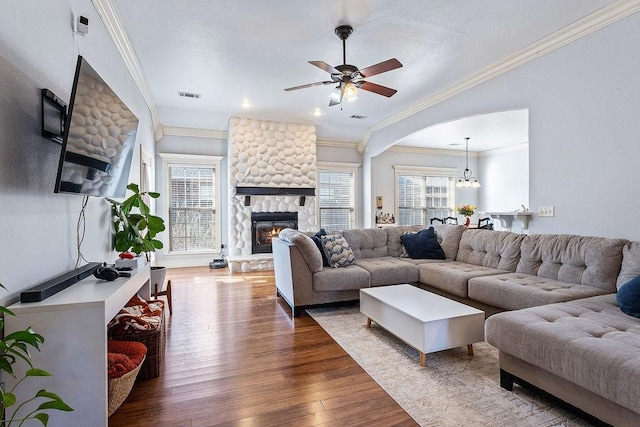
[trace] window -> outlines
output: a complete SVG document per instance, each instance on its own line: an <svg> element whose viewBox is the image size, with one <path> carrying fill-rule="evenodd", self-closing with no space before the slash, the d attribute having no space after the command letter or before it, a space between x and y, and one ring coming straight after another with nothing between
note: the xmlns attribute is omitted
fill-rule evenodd
<svg viewBox="0 0 640 427"><path fill-rule="evenodd" d="M337 231L354 228L356 227L356 173L359 165L349 164L318 164L318 199L320 227L328 231Z"/></svg>
<svg viewBox="0 0 640 427"><path fill-rule="evenodd" d="M220 252L220 214L219 210L220 178L220 162L221 158L212 156L202 156L162 154L165 182L165 189L167 204L165 211L168 218L168 229L165 234L166 246L169 253Z"/></svg>
<svg viewBox="0 0 640 427"><path fill-rule="evenodd" d="M398 225L427 225L432 217L443 218L449 216L455 216L455 169L441 168L428 168L394 166L396 173L396 190L398 207L397 218Z"/></svg>

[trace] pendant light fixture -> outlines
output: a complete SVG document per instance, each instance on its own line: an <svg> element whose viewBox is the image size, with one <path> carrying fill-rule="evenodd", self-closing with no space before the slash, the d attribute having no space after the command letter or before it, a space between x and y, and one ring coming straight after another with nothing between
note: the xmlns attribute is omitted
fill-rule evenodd
<svg viewBox="0 0 640 427"><path fill-rule="evenodd" d="M468 152L468 142L470 138L466 136L466 167L463 174L463 178L461 176L456 184L456 187L461 188L469 187L474 188L480 188L481 186L477 179L472 175L472 171L469 169L468 160L469 157Z"/></svg>

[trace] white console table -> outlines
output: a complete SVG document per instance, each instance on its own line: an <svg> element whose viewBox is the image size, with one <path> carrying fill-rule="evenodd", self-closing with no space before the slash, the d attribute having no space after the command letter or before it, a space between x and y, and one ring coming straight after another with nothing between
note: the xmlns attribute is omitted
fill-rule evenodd
<svg viewBox="0 0 640 427"><path fill-rule="evenodd" d="M18 402L34 396L37 391L43 388L57 394L73 408L73 412L48 410L50 417L48 426L108 426L107 404L108 392L107 361L107 324L136 292L147 301L151 296L149 281L151 267L147 264L133 271L130 278L119 278L111 282L89 277L40 302L14 304L9 307L17 316L5 316L5 334L30 327L46 339L40 351L31 351L34 366L50 372L54 377L36 377L28 379L18 386L16 391ZM17 363L15 369L18 378L22 378L25 371L25 364ZM16 380L8 375L4 377L8 387L13 387ZM31 425L41 425L37 422Z"/></svg>

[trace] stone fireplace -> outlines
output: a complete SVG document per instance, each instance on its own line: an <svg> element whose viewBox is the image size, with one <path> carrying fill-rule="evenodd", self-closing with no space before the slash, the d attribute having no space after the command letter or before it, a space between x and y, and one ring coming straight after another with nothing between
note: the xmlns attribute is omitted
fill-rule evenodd
<svg viewBox="0 0 640 427"><path fill-rule="evenodd" d="M252 236L252 214L293 212L297 214L298 229L305 231L313 231L317 225L316 212L315 182L316 176L316 140L315 127L311 125L275 122L233 117L229 120L228 141L229 225L228 245L229 249L228 259L231 272L273 269L273 259L270 253L254 252L254 236Z"/></svg>

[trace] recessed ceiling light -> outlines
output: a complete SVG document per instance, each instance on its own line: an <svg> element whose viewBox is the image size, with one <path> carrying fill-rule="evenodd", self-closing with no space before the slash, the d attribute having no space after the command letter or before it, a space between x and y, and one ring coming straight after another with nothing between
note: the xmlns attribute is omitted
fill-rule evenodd
<svg viewBox="0 0 640 427"><path fill-rule="evenodd" d="M350 116L350 118L354 119L358 119L360 120L365 119L369 116L359 115L353 114L355 115Z"/></svg>
<svg viewBox="0 0 640 427"><path fill-rule="evenodd" d="M241 104L242 107L244 108L248 108L252 107L252 105L249 101L245 99Z"/></svg>
<svg viewBox="0 0 640 427"><path fill-rule="evenodd" d="M316 108L313 112L312 114L315 116L320 116L324 113L318 108Z"/></svg>

